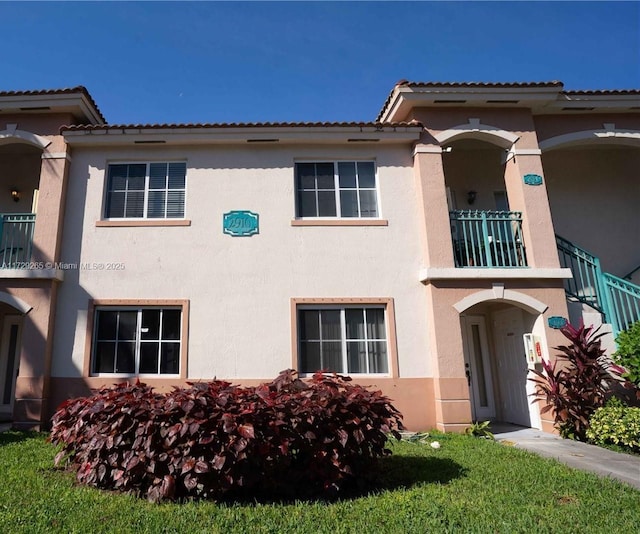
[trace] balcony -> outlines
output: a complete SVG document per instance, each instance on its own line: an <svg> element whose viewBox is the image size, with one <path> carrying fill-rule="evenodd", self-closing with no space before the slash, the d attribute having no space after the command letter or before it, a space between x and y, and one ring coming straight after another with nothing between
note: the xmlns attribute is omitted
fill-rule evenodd
<svg viewBox="0 0 640 534"><path fill-rule="evenodd" d="M33 237L36 215L32 213L12 213L10 214L0 214L0 269L26 269L32 257Z"/></svg>
<svg viewBox="0 0 640 534"><path fill-rule="evenodd" d="M450 212L455 267L462 268L518 268L527 267L527 263L524 244L522 236L522 216L521 212L504 211L456 210Z"/></svg>

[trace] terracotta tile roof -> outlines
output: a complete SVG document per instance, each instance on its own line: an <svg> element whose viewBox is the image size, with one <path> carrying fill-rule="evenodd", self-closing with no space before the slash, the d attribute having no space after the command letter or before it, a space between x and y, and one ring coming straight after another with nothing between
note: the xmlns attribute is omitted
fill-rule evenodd
<svg viewBox="0 0 640 534"><path fill-rule="evenodd" d="M95 110L103 122L107 122L106 121L95 101L87 89L83 85L70 88L52 89L16 91L0 91L0 97L11 96L44 96L51 95L74 94L80 94L84 95Z"/></svg>
<svg viewBox="0 0 640 534"><path fill-rule="evenodd" d="M619 89L621 90L581 90L561 91L560 94L565 95L572 95L597 96L601 95L605 96L609 95L613 96L636 95L640 95L640 89L633 89L625 90Z"/></svg>
<svg viewBox="0 0 640 534"><path fill-rule="evenodd" d="M292 128L315 127L321 128L332 127L355 127L378 128L413 127L422 128L422 124L416 121L409 122L389 122L385 123L377 122L274 122L238 123L209 123L145 124L115 124L93 125L80 125L62 126L60 131L117 130L124 129L218 129L241 128Z"/></svg>
<svg viewBox="0 0 640 534"><path fill-rule="evenodd" d="M546 82L414 82L403 79L398 81L390 92L376 119L379 120L386 111L391 102L395 88L400 86L420 88L434 88L438 87L451 88L485 88L508 89L545 88L551 88L556 87L562 89L563 83L557 80Z"/></svg>
<svg viewBox="0 0 640 534"><path fill-rule="evenodd" d="M563 83L559 81L539 82L413 82L405 80L401 80L395 84L398 86L421 87L421 88L436 87L461 88L530 88L553 87L563 87Z"/></svg>

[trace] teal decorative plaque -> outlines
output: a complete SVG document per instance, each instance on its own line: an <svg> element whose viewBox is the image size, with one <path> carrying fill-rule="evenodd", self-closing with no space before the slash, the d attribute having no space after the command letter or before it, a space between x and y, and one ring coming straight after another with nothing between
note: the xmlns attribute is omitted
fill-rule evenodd
<svg viewBox="0 0 640 534"><path fill-rule="evenodd" d="M548 324L550 328L557 329L563 328L567 323L567 321L564 317L558 316L553 316L548 318Z"/></svg>
<svg viewBox="0 0 640 534"><path fill-rule="evenodd" d="M525 184L529 185L536 186L542 185L542 181L543 181L541 176L536 174L526 174L523 178Z"/></svg>
<svg viewBox="0 0 640 534"><path fill-rule="evenodd" d="M236 237L251 236L259 233L259 215L250 211L242 210L236 210L223 214L223 233Z"/></svg>

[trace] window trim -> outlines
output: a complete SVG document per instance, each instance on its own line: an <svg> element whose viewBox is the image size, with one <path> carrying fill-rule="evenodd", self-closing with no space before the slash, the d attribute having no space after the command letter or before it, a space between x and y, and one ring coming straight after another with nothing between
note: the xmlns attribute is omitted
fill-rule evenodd
<svg viewBox="0 0 640 534"><path fill-rule="evenodd" d="M103 196L101 210L101 217L96 223L96 227L135 226L190 226L191 221L186 219L187 207L187 195L188 189L187 185L188 173L189 168L186 159L146 159L142 160L115 160L106 162L103 185ZM184 213L183 217L165 217L151 218L146 216L140 217L106 217L106 210L109 199L109 168L113 165L146 165L144 194L145 192L144 211L146 213L148 206L149 185L150 173L150 165L154 163L168 164L175 163L185 163L184 209Z"/></svg>
<svg viewBox="0 0 640 534"><path fill-rule="evenodd" d="M380 188L378 168L378 164L376 158L304 158L302 159L295 159L293 163L294 179L294 217L291 222L291 226L387 226L389 222L381 217L381 207ZM341 215L331 216L320 216L312 217L299 215L300 210L299 199L299 192L297 170L297 164L307 164L316 163L332 163L334 167L334 186L336 206L336 213L340 213L340 193L338 167L338 163L373 163L374 167L374 171L377 217L342 217ZM356 188L357 192L361 188ZM362 188L366 190L371 188Z"/></svg>
<svg viewBox="0 0 640 534"><path fill-rule="evenodd" d="M292 368L297 370L300 366L299 359L299 336L298 313L299 307L310 308L334 308L378 306L384 307L387 342L388 373L372 373L368 374L354 373L348 375L357 378L395 378L399 377L398 364L397 343L394 298L376 297L353 298L347 297L345 298L290 298L291 341ZM300 373L301 377L311 376L311 373Z"/></svg>
<svg viewBox="0 0 640 534"><path fill-rule="evenodd" d="M90 299L88 305L86 324L85 353L83 367L83 377L104 378L122 378L143 377L147 379L174 380L187 378L188 347L189 339L189 307L190 301L185 299ZM182 313L181 324L180 368L178 374L146 374L124 373L93 373L91 367L94 342L94 333L96 314L98 309L107 307L116 309L165 308L180 308Z"/></svg>

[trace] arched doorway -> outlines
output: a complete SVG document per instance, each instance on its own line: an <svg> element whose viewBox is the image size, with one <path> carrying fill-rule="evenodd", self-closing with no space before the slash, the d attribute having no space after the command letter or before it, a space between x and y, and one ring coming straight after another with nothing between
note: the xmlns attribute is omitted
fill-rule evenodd
<svg viewBox="0 0 640 534"><path fill-rule="evenodd" d="M504 291L516 300L505 298L497 299L491 290L471 296L456 306L461 312L460 316L466 372L473 419L477 421L491 420L505 422L530 427L541 428L541 420L537 405L532 405L533 384L528 380L531 375L524 344L524 334L533 334L540 342L540 346L546 357L544 325L542 313L547 307L526 295L511 291Z"/></svg>

